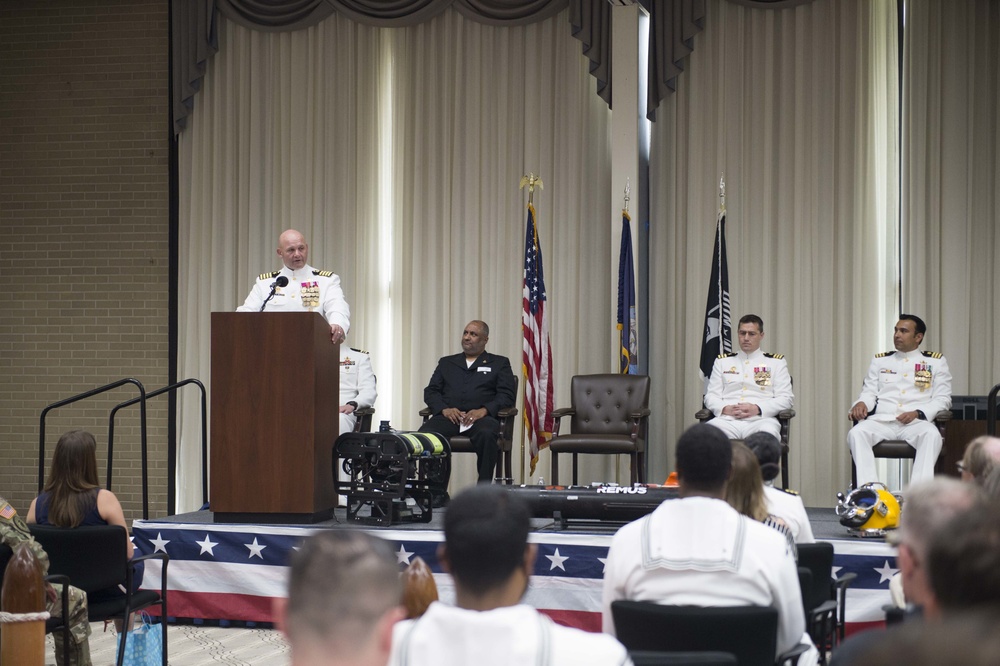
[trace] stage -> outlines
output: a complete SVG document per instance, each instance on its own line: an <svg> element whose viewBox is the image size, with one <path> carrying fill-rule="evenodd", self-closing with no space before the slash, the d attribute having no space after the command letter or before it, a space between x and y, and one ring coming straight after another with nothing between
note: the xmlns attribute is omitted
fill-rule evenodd
<svg viewBox="0 0 1000 666"><path fill-rule="evenodd" d="M201 511L152 520L136 520L133 525L134 544L141 554L164 550L170 557L168 573L169 616L197 620L272 622L272 598L284 596L288 556L304 536L321 529L363 529L393 542L401 570L416 556L423 558L433 570L442 601L453 602L454 592L449 575L442 573L435 552L443 537L441 512L436 510L430 523L394 525L385 529L347 523L344 509L337 509L332 520L312 525L215 524L210 511ZM531 542L538 544L538 558L525 601L564 624L599 632L603 565L612 536L620 525L591 522L561 529L551 520L533 519ZM817 508L808 510L815 537L835 545L834 576L853 571L859 575L847 595L848 632L883 621L882 605L889 603L888 580L895 571L895 550L883 541L849 538L831 509ZM146 563L145 581L159 580L159 561Z"/></svg>

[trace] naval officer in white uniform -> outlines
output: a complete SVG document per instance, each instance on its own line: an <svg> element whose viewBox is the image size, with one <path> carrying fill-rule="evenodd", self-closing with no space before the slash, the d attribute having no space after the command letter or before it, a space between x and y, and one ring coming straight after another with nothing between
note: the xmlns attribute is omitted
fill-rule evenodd
<svg viewBox="0 0 1000 666"><path fill-rule="evenodd" d="M951 408L951 376L946 359L939 352L921 351L919 347L926 332L926 324L917 316L903 313L895 325L893 339L895 350L878 354L872 360L860 395L848 414L857 423L848 433L848 441L856 468L858 485L878 481L872 447L880 441L888 439L903 439L917 451L911 474L911 483L932 479L942 444L942 436L933 422L936 413Z"/></svg>
<svg viewBox="0 0 1000 666"><path fill-rule="evenodd" d="M376 379L368 352L353 348L341 347L340 362L340 405L339 409L340 433L351 432L354 428L357 418L354 412L361 408L372 407L377 397L376 384Z"/></svg>
<svg viewBox="0 0 1000 666"><path fill-rule="evenodd" d="M715 361L704 400L706 406L716 417L706 422L721 430L731 439L744 439L754 432L769 432L780 439L780 425L776 417L783 410L792 408L794 400L791 379L783 355L765 353L759 350L764 334L762 318L749 313L740 319L738 329L740 351L720 355Z"/></svg>
<svg viewBox="0 0 1000 666"><path fill-rule="evenodd" d="M280 235L277 253L282 259L284 266L281 270L260 275L243 304L237 308L238 312L278 311L283 312L314 311L322 315L330 325L332 344L342 344L350 327L350 310L341 288L339 275L315 269L308 264L308 247L302 234L294 229L288 229ZM287 279L286 286L279 286L275 283L281 276Z"/></svg>

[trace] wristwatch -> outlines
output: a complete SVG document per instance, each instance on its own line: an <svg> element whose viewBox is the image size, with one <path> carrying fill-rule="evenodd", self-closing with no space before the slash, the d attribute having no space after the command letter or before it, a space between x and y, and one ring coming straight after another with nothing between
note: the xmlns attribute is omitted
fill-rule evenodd
<svg viewBox="0 0 1000 666"><path fill-rule="evenodd" d="M349 401L345 404L352 406L354 410L358 410L358 403L355 401Z"/></svg>
<svg viewBox="0 0 1000 666"><path fill-rule="evenodd" d="M921 420L927 420L926 417L925 413L921 410L916 410L918 419Z"/></svg>

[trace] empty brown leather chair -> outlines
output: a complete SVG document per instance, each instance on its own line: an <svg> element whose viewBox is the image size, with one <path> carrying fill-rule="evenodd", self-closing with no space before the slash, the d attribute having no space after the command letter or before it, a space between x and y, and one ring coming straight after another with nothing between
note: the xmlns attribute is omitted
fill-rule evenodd
<svg viewBox="0 0 1000 666"><path fill-rule="evenodd" d="M631 483L645 482L645 444L647 423L650 412L648 407L650 380L646 375L597 374L573 376L571 383L571 407L553 411L555 422L553 436L549 446L552 462L552 484L558 484L558 453L573 453L573 485L578 483L578 454L628 454L630 458ZM560 434L561 419L564 415L571 417L569 434Z"/></svg>

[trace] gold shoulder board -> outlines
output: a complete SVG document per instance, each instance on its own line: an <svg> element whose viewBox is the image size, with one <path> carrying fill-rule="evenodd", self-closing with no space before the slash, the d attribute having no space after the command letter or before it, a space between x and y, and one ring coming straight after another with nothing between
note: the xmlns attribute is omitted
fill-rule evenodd
<svg viewBox="0 0 1000 666"><path fill-rule="evenodd" d="M938 352L928 351L922 351L922 355L929 358L939 359L942 358L942 354Z"/></svg>
<svg viewBox="0 0 1000 666"><path fill-rule="evenodd" d="M890 356L894 353L894 349L893 351L889 351L876 354L874 358L882 358Z"/></svg>
<svg viewBox="0 0 1000 666"><path fill-rule="evenodd" d="M313 270L313 274L319 276L328 277L332 277L333 274L332 271L317 270Z"/></svg>
<svg viewBox="0 0 1000 666"><path fill-rule="evenodd" d="M276 278L279 275L280 271L269 272L263 273L258 276L258 280L264 280Z"/></svg>
<svg viewBox="0 0 1000 666"><path fill-rule="evenodd" d="M764 356L766 357L781 360L784 358L782 354L770 353L766 353L765 351Z"/></svg>
<svg viewBox="0 0 1000 666"><path fill-rule="evenodd" d="M736 356L736 352L727 352L729 353L724 353L720 354L717 358L722 359L730 357Z"/></svg>
<svg viewBox="0 0 1000 666"><path fill-rule="evenodd" d="M368 355L370 353L366 351L361 349L351 347L350 349L355 352L356 352Z"/></svg>

